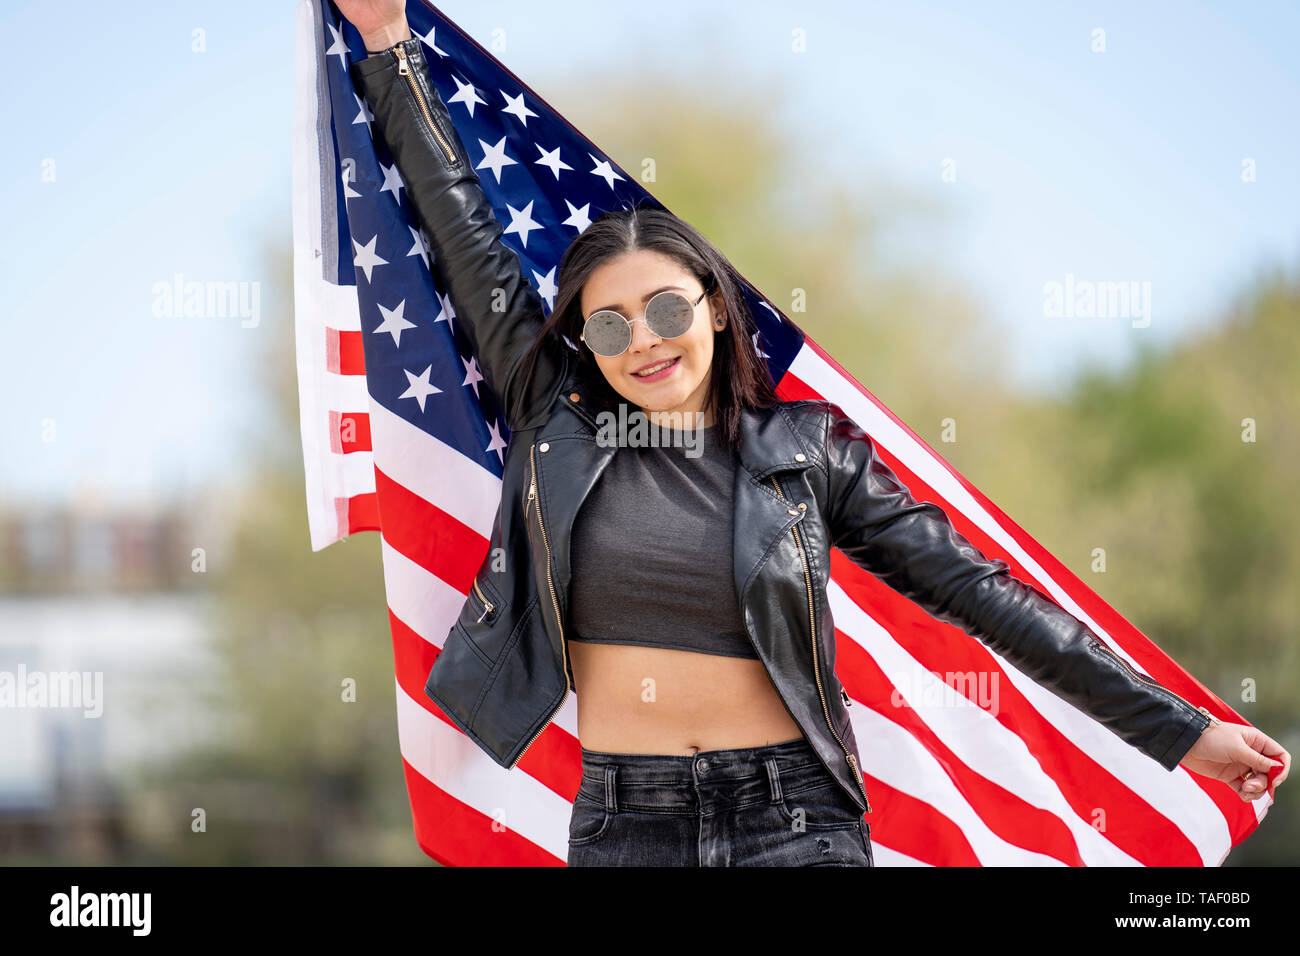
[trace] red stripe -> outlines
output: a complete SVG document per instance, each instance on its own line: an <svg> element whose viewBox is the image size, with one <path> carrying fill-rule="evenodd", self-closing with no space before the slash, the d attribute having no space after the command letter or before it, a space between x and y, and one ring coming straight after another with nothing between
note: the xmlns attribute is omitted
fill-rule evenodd
<svg viewBox="0 0 1300 956"><path fill-rule="evenodd" d="M331 409L330 414L329 433L331 451L341 454L372 451L372 442L369 415L365 412L341 412Z"/></svg>
<svg viewBox="0 0 1300 956"><path fill-rule="evenodd" d="M356 330L337 331L338 364L337 373L347 375L365 375L364 351L362 333Z"/></svg>
<svg viewBox="0 0 1300 956"><path fill-rule="evenodd" d="M346 529L347 536L364 531L377 531L381 528L377 496L373 493L364 493L346 498L336 498L336 511L339 516L338 527Z"/></svg>
<svg viewBox="0 0 1300 956"><path fill-rule="evenodd" d="M981 866L980 862L966 835L957 824L926 802L894 788L864 771L864 782L872 799L871 834L872 841L932 866Z"/></svg>

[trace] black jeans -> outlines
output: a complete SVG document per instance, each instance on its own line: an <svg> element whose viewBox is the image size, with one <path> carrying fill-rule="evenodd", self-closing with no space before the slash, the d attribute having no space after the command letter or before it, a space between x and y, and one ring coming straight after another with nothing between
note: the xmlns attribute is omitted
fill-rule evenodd
<svg viewBox="0 0 1300 956"><path fill-rule="evenodd" d="M696 752L692 755L612 753L581 749L582 775L570 822L568 866L873 866L869 827L860 809L832 777L804 737L794 740L760 747Z"/></svg>

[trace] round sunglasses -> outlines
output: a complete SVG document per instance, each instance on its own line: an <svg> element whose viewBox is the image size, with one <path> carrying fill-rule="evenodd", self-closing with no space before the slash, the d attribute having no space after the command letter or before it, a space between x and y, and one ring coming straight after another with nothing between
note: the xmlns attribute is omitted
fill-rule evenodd
<svg viewBox="0 0 1300 956"><path fill-rule="evenodd" d="M704 297L707 289L693 302L678 292L665 290L652 297L647 304L644 321L651 332L662 338L675 338L685 333L692 325L695 315L695 308ZM615 310L598 310L586 319L580 338L594 353L607 357L619 356L630 346L632 338L632 322Z"/></svg>

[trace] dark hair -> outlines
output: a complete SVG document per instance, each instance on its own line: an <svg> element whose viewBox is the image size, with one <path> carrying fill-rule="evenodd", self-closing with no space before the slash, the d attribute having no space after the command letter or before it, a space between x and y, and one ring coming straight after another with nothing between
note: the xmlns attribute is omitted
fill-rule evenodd
<svg viewBox="0 0 1300 956"><path fill-rule="evenodd" d="M757 329L731 263L696 229L667 210L649 206L631 207L604 212L570 243L561 261L554 308L526 353L520 369L526 380L532 377L539 353L548 337L559 340L559 348L577 348L576 356L582 380L593 396L613 406L626 400L610 386L589 350L579 342L582 329L581 292L592 272L606 261L636 250L651 250L669 256L697 278L715 306L726 316L726 327L714 336L714 348L706 404L716 424L715 438L730 451L738 448L741 407L764 408L779 403L766 365L758 356L752 336Z"/></svg>

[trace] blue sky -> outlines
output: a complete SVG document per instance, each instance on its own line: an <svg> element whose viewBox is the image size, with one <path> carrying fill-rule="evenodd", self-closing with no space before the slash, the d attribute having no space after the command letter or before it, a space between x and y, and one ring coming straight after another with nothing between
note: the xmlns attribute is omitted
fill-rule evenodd
<svg viewBox="0 0 1300 956"><path fill-rule="evenodd" d="M840 177L867 197L882 181L943 211L889 236L889 255L912 268L933 268L966 284L1007 342L1012 366L1024 387L1051 389L1084 357L1122 364L1142 340L1168 344L1205 326L1259 270L1300 262L1299 10L1293 3L782 3L666 0L652 4L446 0L439 8L489 49L499 28L508 46L496 55L544 96L582 70L675 71L709 89L777 88L776 114L819 175ZM0 157L0 257L6 300L0 316L10 359L0 390L10 413L0 418L0 495L10 505L92 494L113 500L164 496L232 472L259 412L249 386L272 327L292 320L288 299L273 298L269 261L291 241L290 147L295 2L11 3L0 14L18 78L0 110L8 136ZM1042 315L1043 283L1077 279L1150 281L1152 320L1145 329L1121 319L1053 320ZM261 324L243 329L237 319L154 316L154 285L178 274L198 280L262 282ZM793 29L806 30L808 53L790 54ZM1106 53L1089 51L1093 29L1105 30ZM1257 182L1241 182L1243 158L1255 161ZM942 162L956 163L956 182L941 181ZM194 29L203 30L206 52L191 51ZM52 158L55 180L41 181Z"/></svg>

